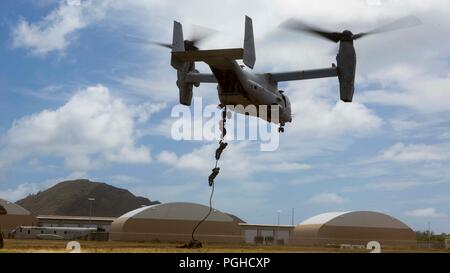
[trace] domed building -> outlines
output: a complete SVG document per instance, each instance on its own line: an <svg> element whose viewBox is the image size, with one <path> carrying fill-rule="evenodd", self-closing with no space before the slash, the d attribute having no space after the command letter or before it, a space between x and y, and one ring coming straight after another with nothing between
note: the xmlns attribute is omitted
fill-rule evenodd
<svg viewBox="0 0 450 273"><path fill-rule="evenodd" d="M0 213L0 229L2 233L6 236L12 230L18 226L25 225L29 226L32 225L37 224L37 220L35 216L31 215L29 211L18 205L12 202L7 201L3 199L0 199L0 210L3 213Z"/></svg>
<svg viewBox="0 0 450 273"><path fill-rule="evenodd" d="M365 245L370 241L378 241L381 245L398 246L416 246L416 234L411 228L399 220L391 216L382 213L369 211L351 211L349 212L334 212L324 213L310 218L304 221L295 227L292 240L292 244L301 245L327 245L342 244Z"/></svg>
<svg viewBox="0 0 450 273"><path fill-rule="evenodd" d="M112 224L110 230L110 239L114 241L150 241L173 242L185 242L191 240L191 233L200 220L206 216L209 210L207 206L191 203L176 202L143 207L129 212L116 219ZM226 214L217 210L213 209L210 215L198 228L195 234L195 238L203 242L243 242L243 238L241 234L241 229L237 220Z"/></svg>

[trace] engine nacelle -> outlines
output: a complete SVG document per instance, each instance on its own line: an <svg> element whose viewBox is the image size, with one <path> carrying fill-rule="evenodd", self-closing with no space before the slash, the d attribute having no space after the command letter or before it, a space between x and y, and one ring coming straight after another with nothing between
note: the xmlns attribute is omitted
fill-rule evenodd
<svg viewBox="0 0 450 273"><path fill-rule="evenodd" d="M195 68L195 63L191 62L186 62L182 65L181 69L177 70L177 80L176 84L179 89L179 100L180 104L188 106L190 106L192 101L193 93L193 87L195 84L197 88L199 85L187 80L187 76L189 72L198 72Z"/></svg>
<svg viewBox="0 0 450 273"><path fill-rule="evenodd" d="M183 105L190 106L192 101L193 93L193 85L192 83L188 84L181 82L177 80L177 85L179 89L179 103Z"/></svg>
<svg viewBox="0 0 450 273"><path fill-rule="evenodd" d="M336 57L338 68L338 77L340 85L340 99L345 102L352 102L354 91L354 84L356 69L356 53L353 45L353 41L341 41L340 43L338 55Z"/></svg>

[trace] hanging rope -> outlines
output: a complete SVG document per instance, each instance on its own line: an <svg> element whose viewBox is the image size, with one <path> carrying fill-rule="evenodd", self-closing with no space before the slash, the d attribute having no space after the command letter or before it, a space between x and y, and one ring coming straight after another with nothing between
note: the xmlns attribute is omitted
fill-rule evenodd
<svg viewBox="0 0 450 273"><path fill-rule="evenodd" d="M227 132L225 128L226 120L226 107L222 114L222 131L221 138L219 142L219 146L216 150L215 155L216 162L211 174L208 178L208 183L211 188L211 192L209 200L209 210L205 217L200 220L197 224L193 230L191 234L191 241L187 244L180 247L185 248L201 248L202 244L200 241L195 239L195 233L200 225L209 217L213 209L212 202L215 186L214 180L217 176L219 174L220 168L218 167L218 163L220 159L222 153L227 146L229 144L223 141Z"/></svg>
<svg viewBox="0 0 450 273"><path fill-rule="evenodd" d="M208 218L211 213L213 209L212 204L212 200L214 192L214 183L212 183L211 190L211 192L209 202L209 210L206 216L201 220L198 223L193 230L191 235L192 241L190 242L196 242L200 243L200 248L201 246L201 242L197 240L196 240L194 236L196 231L201 224Z"/></svg>

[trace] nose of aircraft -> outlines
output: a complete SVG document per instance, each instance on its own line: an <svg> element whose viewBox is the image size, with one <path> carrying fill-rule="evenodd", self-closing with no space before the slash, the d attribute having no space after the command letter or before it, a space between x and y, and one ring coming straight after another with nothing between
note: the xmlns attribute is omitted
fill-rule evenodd
<svg viewBox="0 0 450 273"><path fill-rule="evenodd" d="M283 109L281 115L281 122L284 123L288 122L292 122L291 104L289 98L283 94L285 105L286 106L281 109Z"/></svg>

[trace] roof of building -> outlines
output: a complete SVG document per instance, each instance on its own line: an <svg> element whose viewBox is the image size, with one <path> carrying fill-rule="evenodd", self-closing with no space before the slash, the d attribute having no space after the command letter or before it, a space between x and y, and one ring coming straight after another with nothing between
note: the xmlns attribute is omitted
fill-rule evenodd
<svg viewBox="0 0 450 273"><path fill-rule="evenodd" d="M119 217L118 220L126 218L143 219L175 220L200 220L206 216L209 210L208 206L193 203L177 202L172 203L158 204L139 208L129 212ZM214 209L206 220L207 221L215 221L230 222L234 221L232 217L215 209Z"/></svg>
<svg viewBox="0 0 450 273"><path fill-rule="evenodd" d="M36 218L40 220L59 220L64 221L62 220L79 221L97 221L108 222L112 222L117 218L115 217L97 217L91 216L93 217L85 216L70 216L50 215L38 215Z"/></svg>
<svg viewBox="0 0 450 273"><path fill-rule="evenodd" d="M30 212L22 207L12 202L2 199L0 199L0 205L6 210L7 214L12 215L30 215Z"/></svg>
<svg viewBox="0 0 450 273"><path fill-rule="evenodd" d="M317 215L307 219L298 226L307 225L318 225L341 226L363 227L380 228L389 228L410 229L407 225L395 218L386 214L370 211L350 211L346 212L330 212Z"/></svg>
<svg viewBox="0 0 450 273"><path fill-rule="evenodd" d="M97 231L97 228L83 227L54 227L36 226L20 226L17 228L36 230L54 230L73 231Z"/></svg>
<svg viewBox="0 0 450 273"><path fill-rule="evenodd" d="M352 211L348 211L346 212L330 212L319 214L315 216L309 218L300 223L300 225L314 224L324 224L335 218L347 213L351 212Z"/></svg>
<svg viewBox="0 0 450 273"><path fill-rule="evenodd" d="M256 228L265 229L263 228L274 229L278 228L287 229L292 229L296 227L292 225L286 225L268 224L255 224L243 223L239 223L239 226L249 228Z"/></svg>

